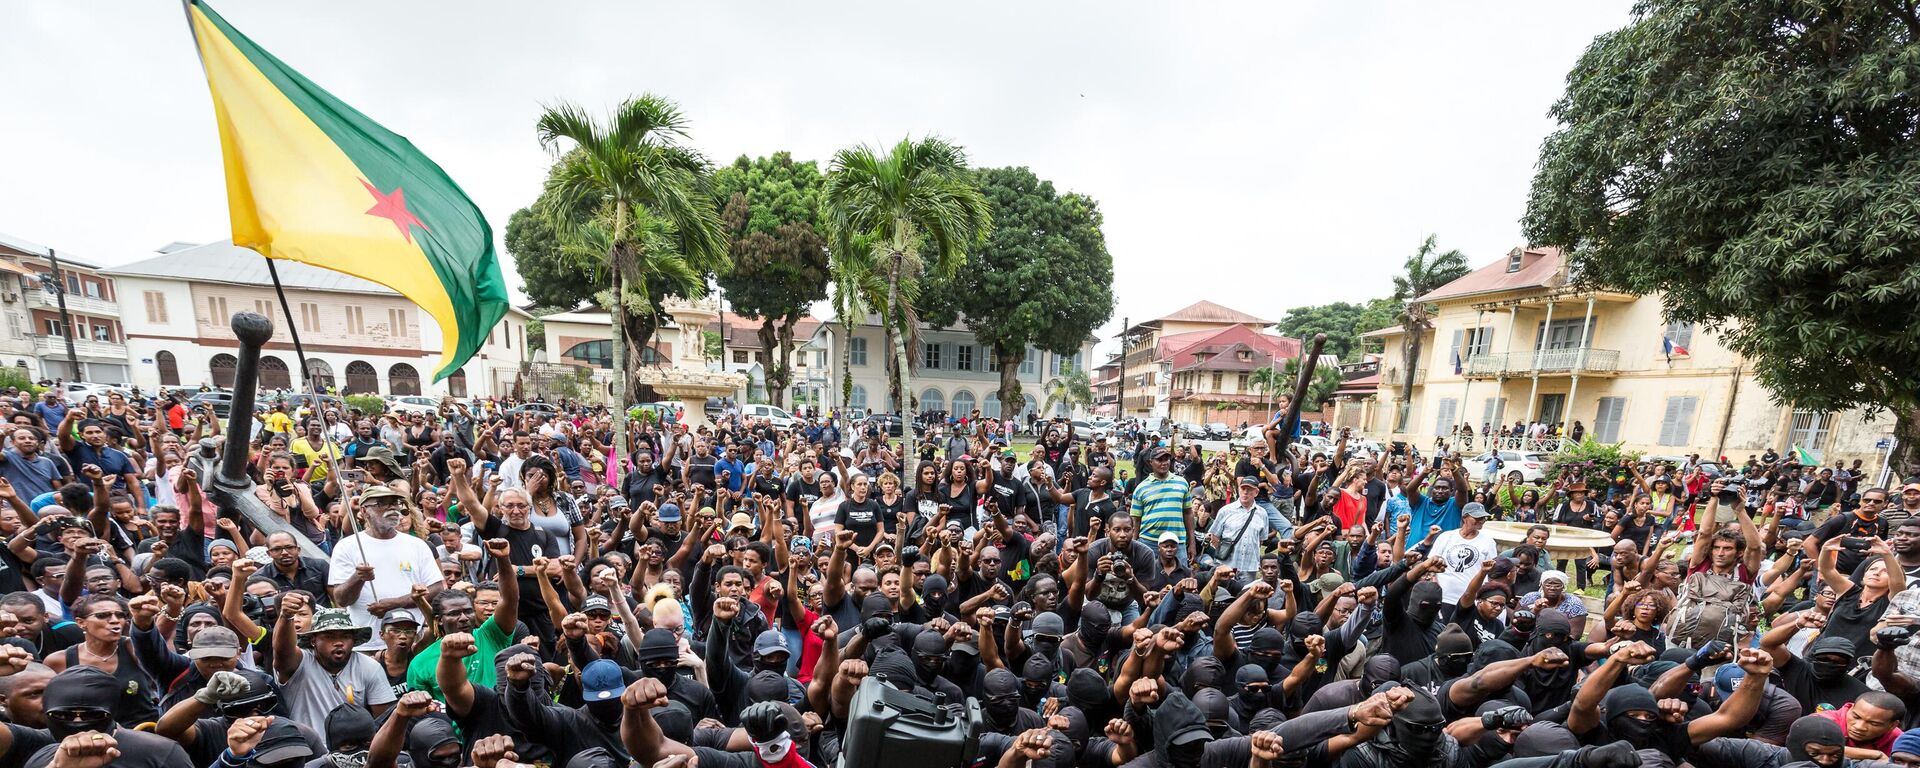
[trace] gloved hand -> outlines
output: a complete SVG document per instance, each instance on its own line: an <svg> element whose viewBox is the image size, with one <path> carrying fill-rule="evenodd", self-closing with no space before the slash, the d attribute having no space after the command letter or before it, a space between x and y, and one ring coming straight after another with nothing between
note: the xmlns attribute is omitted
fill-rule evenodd
<svg viewBox="0 0 1920 768"><path fill-rule="evenodd" d="M1583 747L1576 752L1575 761L1580 768L1638 768L1640 764L1639 756L1630 744L1624 741L1618 741L1599 747Z"/></svg>
<svg viewBox="0 0 1920 768"><path fill-rule="evenodd" d="M875 617L865 620L860 626L860 634L870 642L884 635L890 630L892 625L887 618Z"/></svg>
<svg viewBox="0 0 1920 768"><path fill-rule="evenodd" d="M1693 654L1686 662L1686 666L1695 672L1699 672L1707 666L1732 660L1732 649L1726 641L1716 639L1704 645Z"/></svg>
<svg viewBox="0 0 1920 768"><path fill-rule="evenodd" d="M1515 705L1509 705L1481 715L1481 722L1486 730L1507 729L1511 730L1523 728L1533 722L1533 715L1523 707Z"/></svg>
<svg viewBox="0 0 1920 768"><path fill-rule="evenodd" d="M221 671L215 673L205 686L194 694L193 698L205 706L213 707L222 699L230 697L246 690L248 685L244 677L232 671Z"/></svg>
<svg viewBox="0 0 1920 768"><path fill-rule="evenodd" d="M1914 628L1910 626L1901 626L1897 625L1883 628L1875 632L1874 639L1877 646L1881 648L1890 649L1897 648L1907 643L1914 634Z"/></svg>

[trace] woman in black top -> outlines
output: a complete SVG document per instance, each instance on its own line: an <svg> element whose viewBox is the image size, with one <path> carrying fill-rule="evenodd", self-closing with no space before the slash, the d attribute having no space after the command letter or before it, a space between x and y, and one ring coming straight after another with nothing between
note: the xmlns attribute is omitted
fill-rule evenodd
<svg viewBox="0 0 1920 768"><path fill-rule="evenodd" d="M979 497L981 481L976 480L974 468L965 461L955 461L950 463L946 479L936 486L934 498L938 503L949 507L947 520L957 520L969 529L975 527L975 507Z"/></svg>
<svg viewBox="0 0 1920 768"><path fill-rule="evenodd" d="M906 495L902 493L898 476L889 471L882 473L876 482L879 489L876 499L880 506L882 515L881 522L885 531L889 534L898 536L900 516L909 512L911 508Z"/></svg>
<svg viewBox="0 0 1920 768"><path fill-rule="evenodd" d="M1650 539L1657 523L1652 516L1653 499L1649 496L1642 494L1636 496L1631 503L1631 511L1620 518L1611 530L1611 535L1617 540L1625 539L1633 541L1637 549L1645 555L1648 551Z"/></svg>
<svg viewBox="0 0 1920 768"><path fill-rule="evenodd" d="M940 504L938 487L941 468L939 463L930 461L918 464L916 470L917 480L912 488L904 494L903 504L914 513L914 521L906 535L906 541L911 542L919 540L927 525L937 513Z"/></svg>
<svg viewBox="0 0 1920 768"><path fill-rule="evenodd" d="M425 455L431 452L437 441L434 428L426 423L424 414L414 413L409 415L407 424L403 429L403 439L410 452L415 455Z"/></svg>
<svg viewBox="0 0 1920 768"><path fill-rule="evenodd" d="M882 507L872 495L871 482L864 473L853 473L849 480L846 500L841 503L834 517L835 526L855 532L854 546L863 552L874 546L882 528Z"/></svg>

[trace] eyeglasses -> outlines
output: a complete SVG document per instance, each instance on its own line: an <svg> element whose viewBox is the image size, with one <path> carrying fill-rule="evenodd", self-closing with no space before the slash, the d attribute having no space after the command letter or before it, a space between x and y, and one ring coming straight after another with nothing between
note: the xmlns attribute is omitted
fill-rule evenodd
<svg viewBox="0 0 1920 768"><path fill-rule="evenodd" d="M292 544L273 546L268 548L268 552L277 552L298 551L299 549L298 545Z"/></svg>
<svg viewBox="0 0 1920 768"><path fill-rule="evenodd" d="M103 620L124 620L129 618L129 613L122 611L102 611L90 614L88 618Z"/></svg>

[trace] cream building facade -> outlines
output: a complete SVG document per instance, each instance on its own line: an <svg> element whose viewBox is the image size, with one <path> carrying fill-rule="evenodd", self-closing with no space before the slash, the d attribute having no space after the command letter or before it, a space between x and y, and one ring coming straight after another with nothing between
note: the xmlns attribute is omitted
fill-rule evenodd
<svg viewBox="0 0 1920 768"><path fill-rule="evenodd" d="M1889 416L1811 411L1775 402L1754 376L1752 365L1703 327L1663 321L1658 297L1574 290L1569 284L1565 262L1557 248L1522 248L1418 299L1435 308L1414 368L1412 395L1404 404L1399 397L1407 365L1404 328L1394 327L1366 334L1385 341L1375 405L1361 409L1368 434L1427 446L1459 425L1562 424L1564 434L1578 423L1589 437L1655 455L1725 456L1736 463L1770 448L1783 453L1798 445L1828 464L1859 459L1878 469L1894 424Z"/></svg>
<svg viewBox="0 0 1920 768"><path fill-rule="evenodd" d="M1122 331L1121 376L1116 386L1121 418L1174 418L1176 401L1186 401L1180 411L1190 417L1223 403L1252 404L1258 397L1245 390L1213 385L1210 370L1205 380L1194 386L1178 386L1173 379L1177 368L1190 365L1190 361L1177 359L1182 351L1217 339L1223 330L1240 329L1263 337L1248 346L1253 353L1284 357L1298 355L1298 342L1265 332L1274 322L1203 300L1163 316L1133 324ZM1231 397L1195 398L1194 395L1218 395ZM1236 384L1242 371L1234 370ZM1226 351L1224 345L1213 352Z"/></svg>
<svg viewBox="0 0 1920 768"><path fill-rule="evenodd" d="M920 366L912 372L910 382L918 412L943 411L960 417L978 408L984 417L999 418L1004 414L998 397L1000 371L990 349L965 328L921 328ZM897 412L889 397L887 360L892 354L882 327L872 315L854 325L850 336L838 322L824 321L816 328L811 348L825 353L825 406L872 412ZM1024 418L1029 412L1038 412L1046 399L1046 384L1073 369L1087 366L1093 358L1094 340L1090 337L1071 356L1030 348L1016 375L1023 391L1021 407L1005 416ZM852 378L851 397L842 397L842 346ZM1060 405L1045 416L1079 416Z"/></svg>
<svg viewBox="0 0 1920 768"><path fill-rule="evenodd" d="M228 324L233 312L252 311L271 317L275 332L261 355L260 380L262 388L303 388L288 323L261 256L224 241L200 245L175 244L156 256L104 271L117 281L126 330L126 358L132 365L132 384L149 390L161 386L231 386L238 344ZM493 328L482 348L457 373L439 382L430 381L443 344L438 324L414 303L386 287L350 275L283 260L276 265L312 371L321 386L348 394L504 396L511 393L527 354L526 325L532 316L515 307Z"/></svg>

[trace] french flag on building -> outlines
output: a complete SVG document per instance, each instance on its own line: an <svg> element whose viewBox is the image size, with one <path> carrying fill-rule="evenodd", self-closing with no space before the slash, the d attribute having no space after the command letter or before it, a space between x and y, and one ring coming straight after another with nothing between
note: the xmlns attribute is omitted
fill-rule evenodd
<svg viewBox="0 0 1920 768"><path fill-rule="evenodd" d="M1687 347L1675 344L1671 338L1667 336L1662 336L1664 354L1670 359L1675 354L1687 355L1690 354Z"/></svg>
<svg viewBox="0 0 1920 768"><path fill-rule="evenodd" d="M1452 361L1455 375L1461 375L1463 371L1463 360L1459 350L1455 349L1453 353L1453 359Z"/></svg>

